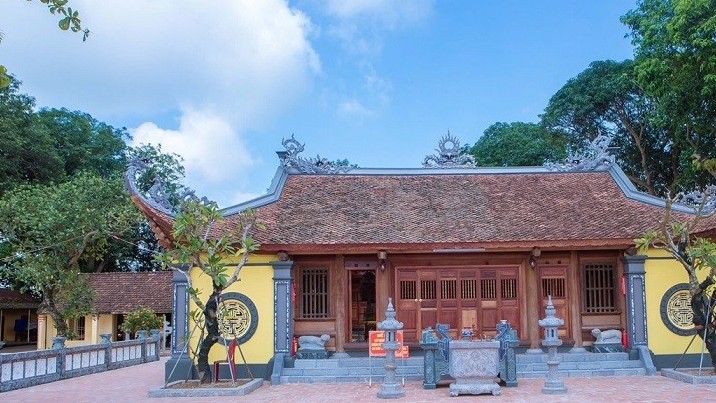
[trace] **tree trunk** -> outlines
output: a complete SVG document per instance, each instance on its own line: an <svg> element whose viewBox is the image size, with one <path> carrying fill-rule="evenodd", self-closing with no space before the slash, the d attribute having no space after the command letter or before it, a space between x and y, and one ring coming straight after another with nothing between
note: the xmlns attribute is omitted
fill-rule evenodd
<svg viewBox="0 0 716 403"><path fill-rule="evenodd" d="M54 322L54 325L57 331L58 336L66 337L69 331L67 324L63 318L56 305L54 299L55 291L51 288L45 288L43 291L43 299L38 310L38 313L50 315Z"/></svg>
<svg viewBox="0 0 716 403"><path fill-rule="evenodd" d="M208 361L208 358L211 347L217 342L220 335L219 330L217 314L218 310L217 299L220 294L221 290L214 290L207 303L203 312L205 321L205 327L207 331L206 336L200 342L197 357L197 370L202 384L211 382L211 373Z"/></svg>

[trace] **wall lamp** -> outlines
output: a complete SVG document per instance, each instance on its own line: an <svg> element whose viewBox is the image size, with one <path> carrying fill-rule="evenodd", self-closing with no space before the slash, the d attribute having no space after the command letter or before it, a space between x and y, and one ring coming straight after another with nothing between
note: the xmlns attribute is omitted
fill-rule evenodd
<svg viewBox="0 0 716 403"><path fill-rule="evenodd" d="M537 263L536 258L540 256L541 254L541 250L537 247L533 247L529 260L529 265L533 270L537 268Z"/></svg>
<svg viewBox="0 0 716 403"><path fill-rule="evenodd" d="M380 268L382 272L385 271L386 266L387 252L383 250L380 250L378 253L378 258L380 266Z"/></svg>

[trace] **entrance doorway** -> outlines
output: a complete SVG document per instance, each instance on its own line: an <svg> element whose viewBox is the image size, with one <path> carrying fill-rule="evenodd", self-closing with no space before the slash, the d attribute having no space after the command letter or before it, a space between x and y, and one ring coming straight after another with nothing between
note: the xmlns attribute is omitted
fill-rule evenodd
<svg viewBox="0 0 716 403"><path fill-rule="evenodd" d="M368 338L368 332L376 329L376 277L374 268L369 270L349 270L350 308L350 316L349 320L351 332L350 335L350 342L357 343L367 342Z"/></svg>
<svg viewBox="0 0 716 403"><path fill-rule="evenodd" d="M496 333L496 324L501 320L508 320L519 335L519 297L518 266L478 266L469 268L427 267L397 268L396 291L399 319L403 322L404 341L409 342L419 342L421 330L429 326L434 328L437 323L449 324L451 337L458 338L461 329L470 328L480 337L493 337Z"/></svg>

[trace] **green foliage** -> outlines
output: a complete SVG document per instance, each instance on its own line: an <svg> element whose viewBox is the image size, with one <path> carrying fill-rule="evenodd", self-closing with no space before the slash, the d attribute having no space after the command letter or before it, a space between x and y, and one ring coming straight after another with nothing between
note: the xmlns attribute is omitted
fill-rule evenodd
<svg viewBox="0 0 716 403"><path fill-rule="evenodd" d="M466 147L463 151L472 155L478 166L541 166L545 162L561 160L566 157L566 137L556 132L551 131L532 123L515 122L511 123L502 123L498 122L486 129L482 137L471 147Z"/></svg>
<svg viewBox="0 0 716 403"><path fill-rule="evenodd" d="M0 199L0 232L14 252L7 256L0 267L0 276L22 284L24 290L32 289L42 294L43 298L42 308L61 326L65 315L63 308L71 308L73 302L61 298L86 295L88 289L82 286L75 275L94 261L104 259L111 239L124 232L141 218L135 207L131 204L119 178L106 179L90 174L77 174L69 181L56 185L21 185Z"/></svg>
<svg viewBox="0 0 716 403"><path fill-rule="evenodd" d="M83 35L81 40L86 41L90 33L88 29L82 27L79 12L69 7L64 7L68 4L68 0L40 0L40 2L46 5L51 14L60 16L61 18L58 23L59 28L64 31L69 30L76 33L80 31ZM4 88L11 84L12 80L11 76L8 75L6 67L0 65L0 89ZM0 32L0 42L2 42L3 36L2 32ZM26 0L29 2L33 0Z"/></svg>
<svg viewBox="0 0 716 403"><path fill-rule="evenodd" d="M697 167L712 167L716 164L707 162L716 154L716 133L713 129L716 125L716 40L716 2L709 0L641 0L636 8L623 16L622 20L631 30L631 36L635 49L635 80L648 96L654 100L654 104L661 118L661 124L670 128L670 136L675 146L688 143L697 157ZM713 176L715 170L710 169Z"/></svg>
<svg viewBox="0 0 716 403"><path fill-rule="evenodd" d="M89 29L83 29L81 23L78 10L74 10L70 7L64 7L68 4L68 0L40 0L41 3L47 5L49 12L54 15L59 15L61 18L58 23L59 28L64 31L81 32L83 33L83 41L86 41L90 33ZM33 0L27 0L28 2Z"/></svg>
<svg viewBox="0 0 716 403"><path fill-rule="evenodd" d="M127 315L121 327L122 331L130 333L134 335L138 330L145 330L149 331L155 329L161 329L163 325L163 319L155 313L151 308L139 307L134 310Z"/></svg>

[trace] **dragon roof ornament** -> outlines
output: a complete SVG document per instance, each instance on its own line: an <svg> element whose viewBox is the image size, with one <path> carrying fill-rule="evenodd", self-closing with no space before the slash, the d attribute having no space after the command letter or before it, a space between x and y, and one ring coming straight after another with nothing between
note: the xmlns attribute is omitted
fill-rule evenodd
<svg viewBox="0 0 716 403"><path fill-rule="evenodd" d="M290 139L282 139L282 145L287 149L283 152L279 152L282 166L295 169L302 173L313 174L336 174L348 172L355 167L338 165L318 155L314 158L305 158L297 155L304 151L305 144L301 144L292 134Z"/></svg>
<svg viewBox="0 0 716 403"><path fill-rule="evenodd" d="M143 176L147 174L153 167L151 159L135 157L129 163L126 175L126 183L129 191L140 196L152 207L168 215L173 216L178 213L182 205L187 202L192 201L198 202L206 205L217 204L206 197L199 198L194 191L188 188L181 186L174 190L170 188L165 180L161 176L156 174L151 177L151 185L146 192L142 191L139 182Z"/></svg>
<svg viewBox="0 0 716 403"><path fill-rule="evenodd" d="M437 150L438 155L429 155L424 158L422 165L426 168L455 168L476 167L473 156L462 154L461 152L460 141L448 131L447 135L443 136L439 141Z"/></svg>
<svg viewBox="0 0 716 403"><path fill-rule="evenodd" d="M581 152L570 152L567 158L562 162L555 163L549 162L544 164L549 170L560 171L592 171L607 167L615 163L615 156L613 153L613 149L609 146L613 136L605 135L599 135L587 145L585 149Z"/></svg>
<svg viewBox="0 0 716 403"><path fill-rule="evenodd" d="M716 185L711 185L706 187L703 191L696 190L688 192L683 192L678 194L674 201L677 203L685 205L692 208L696 212L701 206L701 214L705 215L709 215L716 211Z"/></svg>

